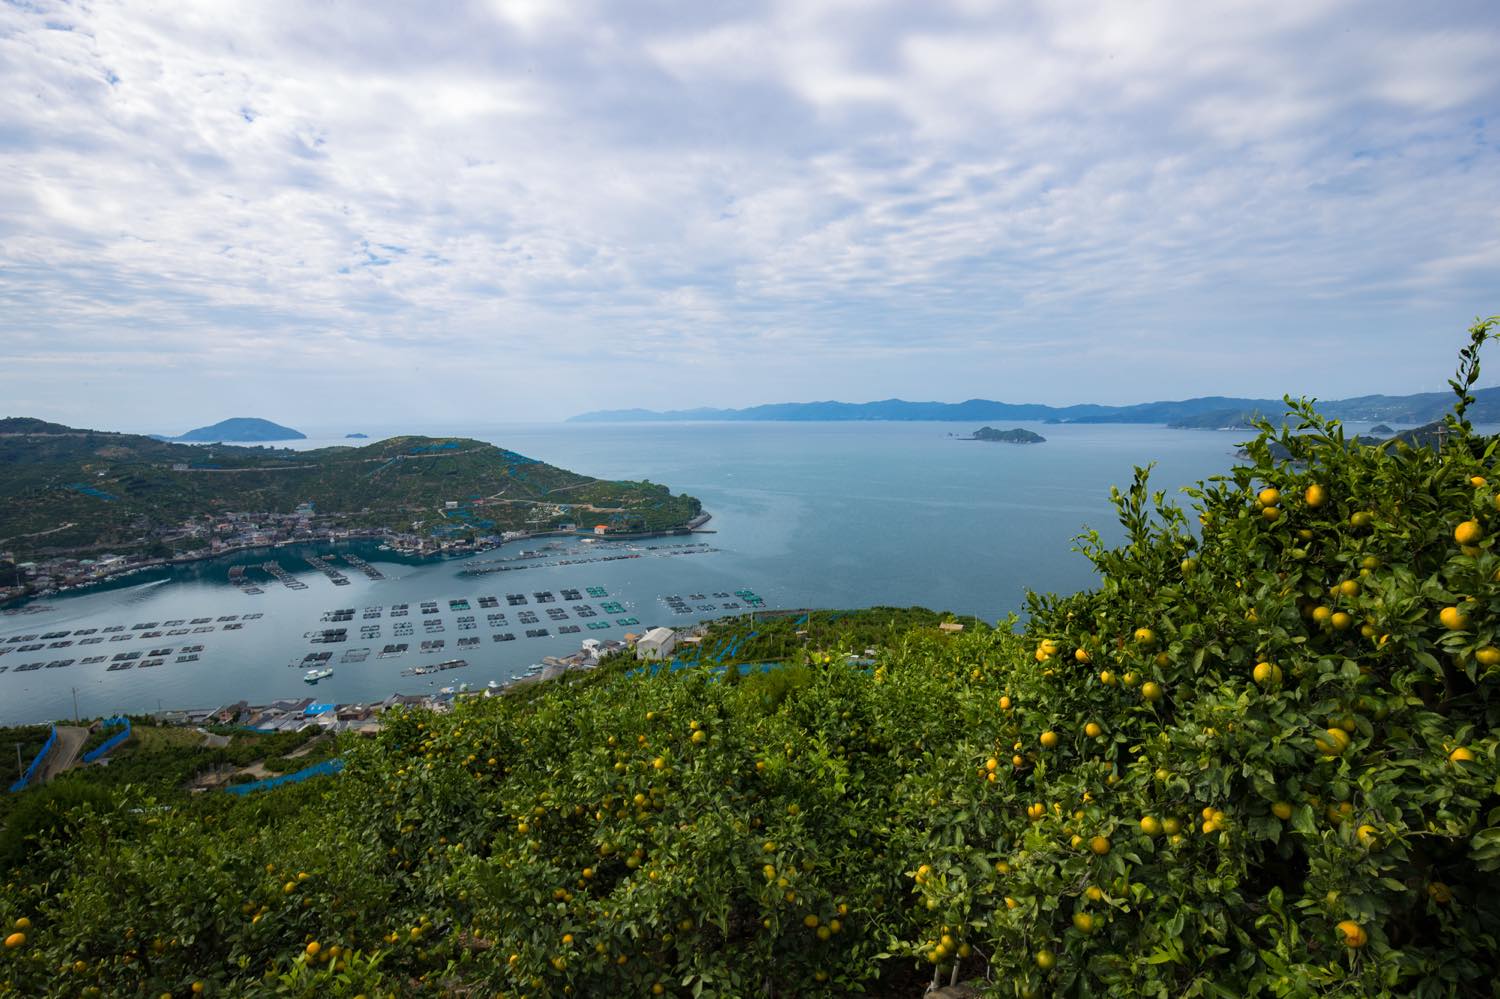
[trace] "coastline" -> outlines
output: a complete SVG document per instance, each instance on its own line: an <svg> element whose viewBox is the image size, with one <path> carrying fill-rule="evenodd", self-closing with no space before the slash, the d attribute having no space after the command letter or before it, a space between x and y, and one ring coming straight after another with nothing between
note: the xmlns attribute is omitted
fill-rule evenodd
<svg viewBox="0 0 1500 999"><path fill-rule="evenodd" d="M409 536L394 535L384 530L350 530L325 537L292 538L274 542L227 546L214 551L163 558L154 558L103 571L87 580L48 590L29 590L0 601L0 611L14 612L41 597L87 592L97 586L135 574L152 570L234 557L257 551L271 551L299 545L335 544L356 541L381 542L400 555L425 561L464 557L501 548L506 544L548 537L599 538L609 540L637 540L659 537L681 536L697 533L713 516L703 511L684 524L656 531L607 533L601 536L585 530L519 532L491 543L475 544L453 544L428 551L425 541L410 546L396 543Z"/></svg>

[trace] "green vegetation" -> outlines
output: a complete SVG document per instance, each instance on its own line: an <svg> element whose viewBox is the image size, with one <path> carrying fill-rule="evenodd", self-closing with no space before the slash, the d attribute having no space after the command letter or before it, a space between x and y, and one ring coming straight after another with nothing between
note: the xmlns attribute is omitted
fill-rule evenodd
<svg viewBox="0 0 1500 999"><path fill-rule="evenodd" d="M1045 437L1023 428L1015 428L1003 431L989 426L985 426L975 431L972 436L973 440L992 442L1029 444L1045 442Z"/></svg>
<svg viewBox="0 0 1500 999"><path fill-rule="evenodd" d="M14 752L21 768L28 766L45 744L53 729L49 724L0 728L0 750L8 756ZM0 785L5 786L19 777L21 773L14 773Z"/></svg>
<svg viewBox="0 0 1500 999"><path fill-rule="evenodd" d="M27 419L0 420L0 544L22 560L51 556L147 552L155 545L159 554L196 550L207 541L181 531L186 521L201 520L202 532L229 513L292 515L300 504L313 503L319 525L413 533L462 542L507 530L546 530L564 523L605 524L614 530L663 530L681 526L701 511L699 501L650 482L610 482L572 473L483 442L465 439L400 437L360 447L334 447L309 451L221 445L191 446L140 436L68 429Z"/></svg>
<svg viewBox="0 0 1500 999"><path fill-rule="evenodd" d="M393 712L379 737L346 744L344 774L234 802L116 786L109 802L61 802L10 876L0 917L24 936L0 955L0 992L19 996L184 994L200 981L207 995L801 996L918 995L925 977L972 979L992 996L1490 996L1500 965L1500 769L1500 442L1472 435L1461 401L1443 449L1365 445L1297 403L1291 428L1262 427L1245 466L1192 490L1193 514L1150 492L1144 471L1115 498L1128 540L1115 550L1084 537L1102 581L1093 592L1031 598L1029 621L946 633L924 621L889 635L875 612L847 636L816 624L828 646L786 668L725 683L703 668L643 676L624 660L440 715ZM1477 326L1456 385L1465 399L1491 323ZM880 645L872 667L847 662L869 639Z"/></svg>

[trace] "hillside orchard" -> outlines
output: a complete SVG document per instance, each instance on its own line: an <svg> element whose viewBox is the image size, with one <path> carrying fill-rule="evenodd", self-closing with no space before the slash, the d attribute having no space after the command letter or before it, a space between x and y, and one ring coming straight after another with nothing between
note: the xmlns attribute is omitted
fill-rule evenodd
<svg viewBox="0 0 1500 999"><path fill-rule="evenodd" d="M0 958L0 990L11 995L179 995L770 996L919 995L927 980L968 980L995 996L1491 995L1500 967L1500 824L1495 725L1500 698L1500 462L1495 443L1468 430L1461 401L1442 450L1361 445L1299 403L1287 428L1263 425L1244 465L1193 490L1187 513L1150 494L1144 473L1115 497L1127 537L1118 549L1084 537L1100 585L1074 597L1032 597L1027 620L945 634L926 624L882 638L873 666L846 660L864 647L814 647L797 665L733 680L698 670L629 676L623 663L442 714L396 714L378 738L347 744L344 775L233 802L111 787L107 800L82 800L33 837L0 902L9 937ZM1465 397L1491 324L1476 325L1455 386Z"/></svg>

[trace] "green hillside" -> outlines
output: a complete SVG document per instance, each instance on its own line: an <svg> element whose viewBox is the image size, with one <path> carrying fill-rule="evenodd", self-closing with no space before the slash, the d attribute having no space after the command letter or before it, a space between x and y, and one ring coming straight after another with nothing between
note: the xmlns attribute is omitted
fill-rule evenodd
<svg viewBox="0 0 1500 999"><path fill-rule="evenodd" d="M24 558L142 550L192 518L211 518L232 512L291 515L300 504L311 503L325 525L410 531L414 521L423 521L421 531L459 540L505 530L544 528L567 522L605 523L616 529L655 530L681 525L700 512L699 501L651 483L604 481L573 473L483 442L458 438L399 437L360 447L333 447L309 451L224 445L190 446L141 436L77 430L17 419L0 421L0 546Z"/></svg>
<svg viewBox="0 0 1500 999"><path fill-rule="evenodd" d="M1489 996L1500 971L1500 738L1500 444L1469 431L1462 400L1442 449L1360 443L1298 403L1289 429L1264 426L1244 465L1191 491L1191 512L1150 492L1144 471L1115 498L1128 540L1115 550L1081 539L1101 575L1098 589L1066 597L1034 595L1027 622L943 632L933 615L893 610L777 622L765 642L750 620L721 625L748 652L784 663L742 675L714 664L651 673L626 660L441 714L393 713L379 737L344 744L344 773L234 802L145 783L90 793L87 774L28 792L43 804L13 810L0 846L14 858L0 917L15 929L0 957L0 995L210 995L379 996L919 996L928 981L966 981L991 996ZM1477 326L1457 382L1462 397L1478 376L1477 350L1497 321Z"/></svg>

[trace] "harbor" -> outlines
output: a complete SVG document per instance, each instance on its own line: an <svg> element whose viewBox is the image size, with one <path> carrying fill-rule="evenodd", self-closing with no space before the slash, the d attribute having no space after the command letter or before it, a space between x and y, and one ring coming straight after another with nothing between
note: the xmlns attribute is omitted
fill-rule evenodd
<svg viewBox="0 0 1500 999"><path fill-rule="evenodd" d="M762 605L744 597L755 592L715 571L716 549L698 542L565 540L536 545L500 560L493 553L446 561L406 559L371 542L279 548L274 558L242 556L221 567L205 562L172 570L167 577L35 600L0 618L0 717L22 721L69 714L75 690L81 706L103 713L149 710L159 703L187 703L287 691L286 682L328 688L334 699L356 701L395 691L429 692L438 675L458 671L475 674L477 686L539 675L549 663L577 654L581 642L622 643L656 625L682 626L700 618L747 612ZM532 586L486 587L505 566L524 566Z"/></svg>

